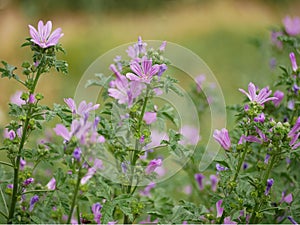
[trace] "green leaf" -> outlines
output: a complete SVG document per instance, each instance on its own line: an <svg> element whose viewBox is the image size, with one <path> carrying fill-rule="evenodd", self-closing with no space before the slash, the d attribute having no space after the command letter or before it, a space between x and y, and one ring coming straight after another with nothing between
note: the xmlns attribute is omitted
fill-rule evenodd
<svg viewBox="0 0 300 225"><path fill-rule="evenodd" d="M99 86L108 88L108 84L110 80L110 78L100 73L96 73L98 74L95 74L95 78L96 76L97 80L88 80L85 86L85 87L94 86Z"/></svg>
<svg viewBox="0 0 300 225"><path fill-rule="evenodd" d="M4 68L0 68L0 72L2 73L1 75L2 79L4 77L8 77L9 79L13 78L18 79L18 76L14 74L14 71L18 68L14 66L7 63L8 62L2 61L1 62L4 66Z"/></svg>
<svg viewBox="0 0 300 225"><path fill-rule="evenodd" d="M115 207L115 204L114 203L110 201L106 201L101 210L101 212L102 216L101 221L103 224L107 224L109 222L114 220L113 215Z"/></svg>

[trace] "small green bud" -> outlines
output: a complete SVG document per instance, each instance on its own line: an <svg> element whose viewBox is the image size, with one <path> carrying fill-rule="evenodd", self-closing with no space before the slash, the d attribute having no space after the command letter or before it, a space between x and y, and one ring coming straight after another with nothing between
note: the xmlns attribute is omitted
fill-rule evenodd
<svg viewBox="0 0 300 225"><path fill-rule="evenodd" d="M29 94L27 93L22 93L21 98L22 100L27 101L29 97Z"/></svg>
<svg viewBox="0 0 300 225"><path fill-rule="evenodd" d="M35 100L41 100L45 97L41 94L40 93L36 94L35 98L37 99Z"/></svg>
<svg viewBox="0 0 300 225"><path fill-rule="evenodd" d="M26 61L22 63L22 67L25 68L29 68L30 67L30 63Z"/></svg>

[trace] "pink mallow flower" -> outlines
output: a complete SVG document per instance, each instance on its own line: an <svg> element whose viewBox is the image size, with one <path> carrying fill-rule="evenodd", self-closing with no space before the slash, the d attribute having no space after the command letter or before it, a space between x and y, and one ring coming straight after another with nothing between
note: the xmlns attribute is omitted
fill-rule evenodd
<svg viewBox="0 0 300 225"><path fill-rule="evenodd" d="M13 94L10 98L10 102L19 106L24 105L22 104L26 104L26 103L25 101L21 99L21 97L23 93L22 91L16 91L15 94Z"/></svg>
<svg viewBox="0 0 300 225"><path fill-rule="evenodd" d="M224 218L224 223L221 225L232 224L237 224L237 222L233 221L232 221L230 216Z"/></svg>
<svg viewBox="0 0 300 225"><path fill-rule="evenodd" d="M288 137L292 139L291 140L289 144L292 148L293 149L295 149L299 147L300 145L300 141L298 141L300 136L300 117L297 118L299 119L297 119L295 124L292 128L288 134Z"/></svg>
<svg viewBox="0 0 300 225"><path fill-rule="evenodd" d="M49 190L55 190L56 188L56 179L53 177L48 183L47 185L46 185Z"/></svg>
<svg viewBox="0 0 300 225"><path fill-rule="evenodd" d="M141 196L150 196L150 192L154 187L155 189L156 183L152 182L151 182L144 188L144 189L139 192Z"/></svg>
<svg viewBox="0 0 300 225"><path fill-rule="evenodd" d="M152 173L152 171L153 173L155 169L161 166L162 166L162 159L155 159L151 160L145 170L145 173L148 175Z"/></svg>
<svg viewBox="0 0 300 225"><path fill-rule="evenodd" d="M114 64L110 65L110 69L114 72L116 76L116 80L113 80L110 85L110 88L108 89L108 93L110 97L114 98L119 101L117 102L120 104L125 104L130 108L133 104L134 100L142 93L142 91L145 87L145 85L139 82L135 81L130 82L125 76L120 74L120 73L116 68Z"/></svg>
<svg viewBox="0 0 300 225"><path fill-rule="evenodd" d="M292 36L296 36L296 35L300 34L300 19L299 17L291 18L290 16L286 16L283 20L284 27L287 34Z"/></svg>
<svg viewBox="0 0 300 225"><path fill-rule="evenodd" d="M224 210L225 209L221 207L223 200L222 199L220 200L216 203L217 217L218 218L222 216Z"/></svg>
<svg viewBox="0 0 300 225"><path fill-rule="evenodd" d="M30 40L42 48L46 48L57 45L59 41L59 39L65 34L61 33L61 28L57 28L56 31L55 29L51 35L52 26L52 22L50 21L49 21L44 25L43 21L40 20L38 23L38 30L36 30L33 26L29 25L30 33L32 39Z"/></svg>
<svg viewBox="0 0 300 225"><path fill-rule="evenodd" d="M225 128L220 129L222 130L217 130L217 129L215 130L213 136L216 141L226 150L229 150L231 146L231 142L228 132L229 131Z"/></svg>
<svg viewBox="0 0 300 225"><path fill-rule="evenodd" d="M266 102L268 101L272 101L278 99L275 97L268 97L271 95L272 91L267 88L269 87L266 87L260 90L258 94L256 94L257 90L255 86L251 81L248 86L248 93L244 90L243 89L239 89L239 91L246 95L249 99L249 100L253 102L257 102L258 104L262 105Z"/></svg>
<svg viewBox="0 0 300 225"><path fill-rule="evenodd" d="M64 101L68 106L72 112L74 114L81 115L79 116L84 117L88 115L90 111L92 111L98 109L100 105L98 104L93 105L93 103L92 102L86 103L86 101L79 102L78 109L75 102L72 98L65 98Z"/></svg>
<svg viewBox="0 0 300 225"><path fill-rule="evenodd" d="M278 37L282 36L283 34L281 31L277 32L276 31L272 31L271 34L271 40L272 44L276 46L278 49L282 49L283 45L281 41L277 39L279 38Z"/></svg>
<svg viewBox="0 0 300 225"><path fill-rule="evenodd" d="M203 180L205 177L203 174L199 173L197 174L195 174L194 177L198 185L199 189L199 190L203 190L204 188L203 184Z"/></svg>
<svg viewBox="0 0 300 225"><path fill-rule="evenodd" d="M185 146L188 145L197 145L201 138L199 134L199 129L195 127L188 125L184 125L180 130L180 134L183 136L181 140L179 142L180 144Z"/></svg>
<svg viewBox="0 0 300 225"><path fill-rule="evenodd" d="M101 219L102 215L100 211L101 211L102 207L102 205L101 204L97 202L98 203L93 204L92 207L92 211L94 216L94 220L97 224L101 224Z"/></svg>
<svg viewBox="0 0 300 225"><path fill-rule="evenodd" d="M103 169L103 164L102 160L98 159L95 159L94 162L94 166L88 169L88 171L86 175L82 178L80 182L82 186L83 185L86 184L94 175L97 171Z"/></svg>
<svg viewBox="0 0 300 225"><path fill-rule="evenodd" d="M286 191L282 192L282 197L280 203L285 202L289 204L293 201L293 198L292 193L291 193L287 195L285 195L286 193L284 192Z"/></svg>
<svg viewBox="0 0 300 225"><path fill-rule="evenodd" d="M278 98L275 100L273 100L273 102L276 108L277 107L278 107L282 101L284 97L284 93L281 91L278 90L274 92L274 97Z"/></svg>
<svg viewBox="0 0 300 225"><path fill-rule="evenodd" d="M132 61L130 65L130 67L133 73L127 73L126 76L129 80L134 81L136 81L149 84L153 78L153 76L157 74L159 72L160 66L156 64L154 65L152 65L152 59L148 59L145 57L143 57L140 65L137 61Z"/></svg>
<svg viewBox="0 0 300 225"><path fill-rule="evenodd" d="M145 112L143 119L145 122L145 123L149 125L150 124L154 123L157 119L157 113L155 112Z"/></svg>
<svg viewBox="0 0 300 225"><path fill-rule="evenodd" d="M289 55L290 60L292 65L292 69L295 73L298 69L298 66L296 60L296 58L294 52L291 52Z"/></svg>

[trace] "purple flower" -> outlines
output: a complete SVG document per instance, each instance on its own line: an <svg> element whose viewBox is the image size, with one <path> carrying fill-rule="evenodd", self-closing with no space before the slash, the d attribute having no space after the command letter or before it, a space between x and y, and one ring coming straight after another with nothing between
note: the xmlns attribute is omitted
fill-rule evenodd
<svg viewBox="0 0 300 225"><path fill-rule="evenodd" d="M224 218L224 223L221 225L232 224L237 224L237 222L233 221L232 221L230 216Z"/></svg>
<svg viewBox="0 0 300 225"><path fill-rule="evenodd" d="M29 96L28 103L33 104L36 100L36 99L34 94L30 94Z"/></svg>
<svg viewBox="0 0 300 225"><path fill-rule="evenodd" d="M16 135L16 133L12 130L8 130L8 128L5 128L3 133L3 137L6 138L10 139L11 140L15 139Z"/></svg>
<svg viewBox="0 0 300 225"><path fill-rule="evenodd" d="M78 161L80 161L81 156L82 152L80 148L78 147L76 147L73 152L73 157Z"/></svg>
<svg viewBox="0 0 300 225"><path fill-rule="evenodd" d="M56 31L55 29L51 35L52 26L52 22L50 21L47 22L45 26L43 22L43 21L40 20L38 23L38 30L36 30L33 26L29 25L30 33L31 37L32 37L31 41L38 45L42 48L47 48L51 46L55 46L58 42L60 38L65 34L61 33L61 28L57 28Z"/></svg>
<svg viewBox="0 0 300 225"><path fill-rule="evenodd" d="M291 223L295 225L299 225L298 224L291 216L286 217L288 218L288 221L289 219Z"/></svg>
<svg viewBox="0 0 300 225"><path fill-rule="evenodd" d="M249 100L253 102L257 102L258 104L263 105L265 102L275 100L278 98L274 97L269 97L271 94L273 92L266 87L260 90L258 94L256 94L256 92L257 90L255 86L251 81L248 86L248 93L244 90L243 89L239 89L239 91L246 95L249 99Z"/></svg>
<svg viewBox="0 0 300 225"><path fill-rule="evenodd" d="M133 59L136 59L140 57L146 53L146 49L147 43L143 42L141 36L138 37L138 42L133 45L134 46L129 46L127 50L126 51L129 57Z"/></svg>
<svg viewBox="0 0 300 225"><path fill-rule="evenodd" d="M150 192L154 187L155 189L156 184L153 182L151 182L144 188L145 189L139 192L141 196L150 196Z"/></svg>
<svg viewBox="0 0 300 225"><path fill-rule="evenodd" d="M157 113L155 112L145 112L143 119L144 119L145 123L149 125L150 124L156 121L157 119Z"/></svg>
<svg viewBox="0 0 300 225"><path fill-rule="evenodd" d="M121 165L122 173L126 174L127 172L127 164L129 163L125 162L122 162Z"/></svg>
<svg viewBox="0 0 300 225"><path fill-rule="evenodd" d="M30 200L30 204L29 211L31 212L33 210L35 203L39 201L39 197L36 195L34 195Z"/></svg>
<svg viewBox="0 0 300 225"><path fill-rule="evenodd" d="M278 49L282 49L283 45L281 41L277 39L279 38L278 37L282 36L283 34L281 31L277 32L276 31L272 31L271 34L271 40L272 44L276 46Z"/></svg>
<svg viewBox="0 0 300 225"><path fill-rule="evenodd" d="M293 201L293 198L292 193L291 193L287 195L285 195L285 191L283 192L282 193L282 197L280 203L285 202L289 204Z"/></svg>
<svg viewBox="0 0 300 225"><path fill-rule="evenodd" d="M298 141L300 134L300 117L297 118L299 119L297 119L295 124L292 128L288 134L288 138L289 136L291 139L290 143L288 144L293 148L291 149L295 149L299 147L300 145L300 140L297 144L296 142Z"/></svg>
<svg viewBox="0 0 300 225"><path fill-rule="evenodd" d="M287 34L292 36L296 36L296 35L300 34L300 18L298 17L292 18L288 16L286 16L283 20L284 27Z"/></svg>
<svg viewBox="0 0 300 225"><path fill-rule="evenodd" d="M163 41L163 42L159 48L159 49L161 52L165 51L166 46L167 42L165 41Z"/></svg>
<svg viewBox="0 0 300 225"><path fill-rule="evenodd" d="M256 118L255 116L254 120L256 122L264 123L265 119L265 117L264 113L259 114Z"/></svg>
<svg viewBox="0 0 300 225"><path fill-rule="evenodd" d="M268 164L270 156L269 154L266 154L264 161L265 164Z"/></svg>
<svg viewBox="0 0 300 225"><path fill-rule="evenodd" d="M130 67L133 72L134 73L127 73L126 76L129 80L141 82L149 84L153 78L153 76L157 74L159 72L160 66L156 64L154 65L152 65L152 59L148 59L145 57L143 57L141 62L141 66L137 61L132 61L130 65Z"/></svg>
<svg viewBox="0 0 300 225"><path fill-rule="evenodd" d="M183 192L188 195L191 195L192 193L192 186L190 185L186 185L184 188Z"/></svg>
<svg viewBox="0 0 300 225"><path fill-rule="evenodd" d="M119 73L116 68L115 65L111 64L110 69L114 72L116 76L116 80L115 80L111 82L111 86L108 90L109 97L110 96L116 99L117 99L119 104L127 104L129 108L130 107L132 106L134 99L136 99L142 92L142 91L145 87L145 85L139 82L134 81L130 82L129 82L127 78Z"/></svg>
<svg viewBox="0 0 300 225"><path fill-rule="evenodd" d="M186 146L187 145L197 145L201 138L199 134L199 129L192 126L187 125L183 125L180 130L180 134L184 137L181 138L183 139L179 141L179 144Z"/></svg>
<svg viewBox="0 0 300 225"><path fill-rule="evenodd" d="M47 185L46 185L49 190L55 190L56 188L56 179L53 177L48 183Z"/></svg>
<svg viewBox="0 0 300 225"><path fill-rule="evenodd" d="M98 170L100 170L104 168L103 165L102 161L99 159L95 159L94 164L94 166L88 169L88 171L84 177L83 176L80 182L82 186L83 185L87 183L94 175L97 171Z"/></svg>
<svg viewBox="0 0 300 225"><path fill-rule="evenodd" d="M195 78L195 80L197 87L197 91L198 93L201 92L202 88L202 85L205 80L206 80L206 76L203 74L199 75Z"/></svg>
<svg viewBox="0 0 300 225"><path fill-rule="evenodd" d="M94 221L98 224L102 223L101 222L101 220L102 214L100 212L102 208L102 205L101 204L97 202L98 203L93 204L92 207L92 211L94 215Z"/></svg>
<svg viewBox="0 0 300 225"><path fill-rule="evenodd" d="M297 84L294 84L292 88L292 91L297 95L298 95L300 88Z"/></svg>
<svg viewBox="0 0 300 225"><path fill-rule="evenodd" d="M162 132L163 133L161 133L156 130L152 130L151 133L151 142L146 145L143 149L145 150L149 150L154 148L158 146L160 146L161 141L166 140L170 139L169 138L167 134Z"/></svg>
<svg viewBox="0 0 300 225"><path fill-rule="evenodd" d="M20 158L20 170L24 170L26 163L26 161L22 158Z"/></svg>
<svg viewBox="0 0 300 225"><path fill-rule="evenodd" d="M22 91L16 91L18 92L14 92L16 93L10 97L10 102L19 106L20 106L24 104L26 104L26 103L25 101L21 99L21 97L23 93Z"/></svg>
<svg viewBox="0 0 300 225"><path fill-rule="evenodd" d="M194 177L198 185L199 189L199 190L203 190L204 189L203 184L203 180L205 177L203 174L199 173L197 174L195 174Z"/></svg>
<svg viewBox="0 0 300 225"><path fill-rule="evenodd" d="M215 175L210 175L211 187L212 191L215 192L216 192L217 188L218 181L219 181L217 176Z"/></svg>
<svg viewBox="0 0 300 225"><path fill-rule="evenodd" d="M223 213L224 209L224 208L221 207L223 200L222 199L220 200L216 203L217 214L217 218L221 217Z"/></svg>
<svg viewBox="0 0 300 225"><path fill-rule="evenodd" d="M287 108L291 110L294 110L295 106L295 101L293 100L292 100L288 101L288 103Z"/></svg>
<svg viewBox="0 0 300 225"><path fill-rule="evenodd" d="M216 141L226 150L229 150L231 146L231 142L228 132L229 131L225 128L220 129L222 130L217 130L217 129L215 130L213 136Z"/></svg>
<svg viewBox="0 0 300 225"><path fill-rule="evenodd" d="M278 98L275 100L273 100L273 102L276 108L277 107L278 107L282 101L284 97L284 93L278 90L274 92L274 97Z"/></svg>
<svg viewBox="0 0 300 225"><path fill-rule="evenodd" d="M267 186L265 191L265 195L268 195L272 186L274 182L275 181L271 178L272 179L268 179L267 182Z"/></svg>
<svg viewBox="0 0 300 225"><path fill-rule="evenodd" d="M78 109L75 102L72 98L65 98L64 101L68 106L74 115L75 114L79 115L84 118L88 115L90 111L98 109L100 105L98 104L93 105L93 103L92 102L86 103L86 101L79 102Z"/></svg>
<svg viewBox="0 0 300 225"><path fill-rule="evenodd" d="M247 142L251 142L260 143L261 145L262 141L257 137L252 135L247 135L249 136L242 135L240 138L238 143L239 145L244 143L245 141Z"/></svg>
<svg viewBox="0 0 300 225"><path fill-rule="evenodd" d="M228 168L220 165L221 164L217 163L216 166L217 171L223 171L228 170Z"/></svg>
<svg viewBox="0 0 300 225"><path fill-rule="evenodd" d="M157 75L159 77L163 76L162 75L168 68L166 64L161 64L160 66L159 64L159 69Z"/></svg>
<svg viewBox="0 0 300 225"><path fill-rule="evenodd" d="M289 56L292 66L293 71L296 72L298 68L295 55L294 52L291 52L289 55Z"/></svg>
<svg viewBox="0 0 300 225"><path fill-rule="evenodd" d="M32 183L34 182L34 178L30 178L26 179L23 183L23 186L27 186Z"/></svg>
<svg viewBox="0 0 300 225"><path fill-rule="evenodd" d="M151 174L156 168L162 166L162 159L154 159L150 161L146 169L145 168L145 173L147 174Z"/></svg>
<svg viewBox="0 0 300 225"><path fill-rule="evenodd" d="M151 215L148 215L147 219L143 221L140 221L139 224L157 224L158 223L158 219L156 219L153 221L151 221Z"/></svg>

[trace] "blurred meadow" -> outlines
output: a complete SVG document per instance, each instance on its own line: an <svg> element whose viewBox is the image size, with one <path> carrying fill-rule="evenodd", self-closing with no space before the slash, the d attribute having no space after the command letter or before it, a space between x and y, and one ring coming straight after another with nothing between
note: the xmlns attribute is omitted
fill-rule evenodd
<svg viewBox="0 0 300 225"><path fill-rule="evenodd" d="M227 105L237 104L243 97L238 91L239 86L244 88L251 81L261 86L271 84L277 72L270 69L269 63L271 56L263 43L270 38L270 29L275 24L281 24L282 18L287 15L296 16L300 7L300 1L274 0L261 1L231 0L224 1L218 0L167 0L163 1L157 0L148 1L144 0L87 0L45 0L41 1L29 0L0 0L0 59L20 67L21 62L31 57L29 49L19 47L29 35L28 23L36 27L40 19L53 21L53 29L59 27L63 29L64 37L60 40L67 52L63 57L69 64L69 75L65 76L51 73L41 78L39 88L45 96L44 104L62 103L64 97L73 97L78 82L89 65L98 57L109 50L126 43L136 41L139 35L145 40L164 40L176 43L189 49L201 57L214 73L222 88ZM21 87L16 82L12 82L7 79L2 79L0 83L1 96L0 101L0 126L3 127L8 119L6 115L10 96Z"/></svg>

